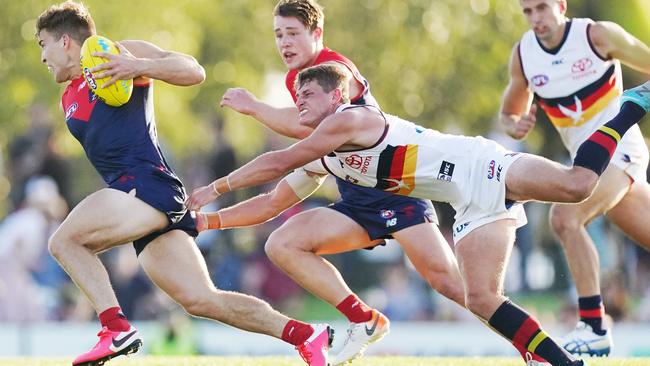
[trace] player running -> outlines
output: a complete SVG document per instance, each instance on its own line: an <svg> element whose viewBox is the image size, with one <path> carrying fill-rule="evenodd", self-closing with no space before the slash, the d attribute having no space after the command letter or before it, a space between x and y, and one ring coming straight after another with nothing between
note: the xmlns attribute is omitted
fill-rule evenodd
<svg viewBox="0 0 650 366"><path fill-rule="evenodd" d="M574 158L580 144L617 113L623 87L620 62L644 73L650 73L650 49L615 23L578 18L566 19L567 0L521 0L520 4L531 28L513 48L510 63L510 82L505 91L501 108L501 121L510 135L518 139L525 138L535 125L536 104L531 105L533 98L544 111L559 133L563 143ZM573 354L609 355L612 345L611 331L603 327L604 309L600 290L598 253L585 227L590 221L604 213L629 236L646 249L650 249L650 228L645 221L650 215L650 187L645 179L648 162L648 149L638 126L633 126L622 139L596 190L587 200L578 204L554 204L551 210L551 223L563 246L578 294L579 321L575 329L562 340L563 346Z"/></svg>
<svg viewBox="0 0 650 366"><path fill-rule="evenodd" d="M53 74L57 83L69 82L62 97L67 126L82 145L89 159L108 186L90 195L75 207L48 242L50 251L91 303L98 315L102 327L97 345L75 359L73 365L100 365L114 357L136 352L142 345L142 338L121 311L106 270L96 254L116 246L133 242L139 261L152 281L185 309L191 315L213 319L242 329L277 337L295 346L308 365L328 365L328 350L333 336L328 325L312 325L290 319L274 310L266 302L250 296L216 289L209 277L205 262L193 240L197 233L194 222L183 203L186 198L185 188L165 160L158 145L153 109L153 78L175 85L186 86L200 84L205 78L204 70L192 56L163 50L148 42L131 40L118 43L120 55L96 54L110 61L91 70L97 78L111 77L111 83L119 79L134 79L134 90L129 102L119 108L111 107L99 100L89 89L82 75L79 63L81 46L86 38L96 33L93 19L82 4L69 1L50 7L38 17L36 37L42 50L41 58Z"/></svg>
<svg viewBox="0 0 650 366"><path fill-rule="evenodd" d="M320 255L345 252L374 246L388 238L395 238L422 276L435 289L443 295L464 306L464 297L461 280L453 254L437 227L437 217L430 201L394 195L354 185L336 178L342 200L327 207L313 209L292 217L271 235L266 244L266 252L271 260L301 286L338 309L350 322L344 345L331 362L337 365L361 356L368 344L379 340L389 332L389 320L377 310L369 307L351 291L336 268ZM313 65L331 63L343 66L350 75L349 86L353 104L377 104L370 92L369 83L359 72L354 63L342 55L323 46L324 15L319 4L310 0L280 0L274 11L274 28L277 48L287 68L286 85L295 102L296 96L294 81L299 71ZM309 136L314 129L298 124L298 111L296 107L276 108L260 101L244 88L232 88L223 95L221 105L251 116L278 133L291 137L302 138ZM282 207L286 209L317 189L320 174L300 173L291 176L287 182L295 195L283 183L277 186L276 193L283 197ZM317 223L328 222L327 226Z"/></svg>
<svg viewBox="0 0 650 366"><path fill-rule="evenodd" d="M374 107L349 105L346 74L336 65L320 65L303 70L297 78L298 94L297 104L301 124L317 128L310 136L286 149L265 153L232 173L194 191L188 201L188 209L196 210L226 192L260 184L279 178L286 172L311 162L309 166L345 179L353 183L398 194L449 202L456 211L455 231L456 255L464 282L467 308L519 348L523 348L538 356L540 360L527 360L527 364L584 365L583 361L575 359L545 333L538 321L503 295L504 272L512 249L515 229L523 223L521 202L528 200L559 202L580 202L591 194L622 136L650 110L650 82L626 92L621 112L592 135L579 149L571 168L534 155L510 152L494 142L483 138L447 135L383 113ZM347 163L349 157L355 155L371 161L364 170Z"/></svg>

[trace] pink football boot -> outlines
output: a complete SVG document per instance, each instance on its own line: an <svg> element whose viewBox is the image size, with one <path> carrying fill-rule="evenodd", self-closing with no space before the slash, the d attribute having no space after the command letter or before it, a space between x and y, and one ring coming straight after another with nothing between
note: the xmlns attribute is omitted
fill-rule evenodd
<svg viewBox="0 0 650 366"><path fill-rule="evenodd" d="M303 344L296 347L303 360L310 366L329 366L328 357L328 352L333 340L334 334L334 330L330 328L330 326L326 324L313 324L314 333Z"/></svg>
<svg viewBox="0 0 650 366"><path fill-rule="evenodd" d="M112 331L105 327L98 333L99 339L98 343L89 351L77 357L73 362L73 366L99 366L113 358L122 355L126 355L136 353L142 345L142 340L136 328L132 326L126 331Z"/></svg>

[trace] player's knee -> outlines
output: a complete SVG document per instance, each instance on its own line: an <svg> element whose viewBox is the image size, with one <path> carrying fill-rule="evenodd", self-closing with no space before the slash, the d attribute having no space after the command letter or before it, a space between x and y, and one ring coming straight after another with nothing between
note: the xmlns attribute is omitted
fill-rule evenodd
<svg viewBox="0 0 650 366"><path fill-rule="evenodd" d="M266 254L272 261L276 263L285 259L292 254L291 253L296 251L296 248L292 245L293 241L286 235L284 234L282 230L276 230L268 238L264 248Z"/></svg>
<svg viewBox="0 0 650 366"><path fill-rule="evenodd" d="M431 266L427 269L426 278L431 287L440 293L444 295L448 294L454 286L454 279L452 271L452 268L445 268L442 266Z"/></svg>
<svg viewBox="0 0 650 366"><path fill-rule="evenodd" d="M580 219L576 216L575 211L566 205L553 205L550 210L549 216L550 224L554 233L561 238L566 232L572 232L579 229L583 225Z"/></svg>
<svg viewBox="0 0 650 366"><path fill-rule="evenodd" d="M211 303L208 296L201 291L188 291L176 294L175 294L174 298L183 308L188 314L193 316L200 317L206 317L210 313L214 313L215 309L211 308ZM204 292L210 292L209 290Z"/></svg>
<svg viewBox="0 0 650 366"><path fill-rule="evenodd" d="M51 235L49 239L48 240L48 250L51 256L58 260L61 256L64 249L62 243L57 236L56 232L55 234Z"/></svg>
<svg viewBox="0 0 650 366"><path fill-rule="evenodd" d="M568 197L567 203L576 203L581 202L588 198L592 193L597 185L598 179L597 175L591 171L586 169L582 169L580 170L573 170L567 183L563 187Z"/></svg>
<svg viewBox="0 0 650 366"><path fill-rule="evenodd" d="M67 251L73 243L72 242L72 238L61 230L57 230L54 234L52 234L48 240L48 250L51 256L60 261L64 256Z"/></svg>
<svg viewBox="0 0 650 366"><path fill-rule="evenodd" d="M275 262L283 257L284 247L284 240L278 240L277 236L272 233L267 240L264 247L265 252L268 258Z"/></svg>
<svg viewBox="0 0 650 366"><path fill-rule="evenodd" d="M432 287L436 289L439 293L448 298L464 306L465 301L464 290L462 280L458 278L451 276L447 276L440 279L438 279L436 283L431 283Z"/></svg>
<svg viewBox="0 0 650 366"><path fill-rule="evenodd" d="M468 289L465 298L465 304L468 310L472 311L471 312L480 316L485 313L489 311L491 305L494 301L495 294L489 291L481 290Z"/></svg>

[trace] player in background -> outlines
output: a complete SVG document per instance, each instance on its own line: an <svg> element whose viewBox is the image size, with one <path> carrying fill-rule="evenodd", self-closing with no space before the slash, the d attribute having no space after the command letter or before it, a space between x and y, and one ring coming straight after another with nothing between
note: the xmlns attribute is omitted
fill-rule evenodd
<svg viewBox="0 0 650 366"><path fill-rule="evenodd" d="M268 257L289 276L304 288L338 309L350 322L344 345L334 357L331 364L336 365L361 356L367 345L380 339L389 332L389 321L383 314L367 305L349 288L336 268L320 254L338 253L370 247L382 242L386 238L395 238L421 274L431 286L443 295L464 306L464 296L455 258L437 227L437 217L430 201L391 195L383 192L355 186L337 177L337 183L342 199L329 207L313 209L292 217L270 236L265 247ZM286 86L295 101L296 97L294 81L299 71L314 64L335 63L343 66L350 74L350 91L352 103L377 105L375 99L371 96L368 83L349 59L323 45L324 17L321 6L313 0L280 0L274 11L274 29L277 48L287 68ZM260 101L245 89L235 88L227 90L220 104L251 116L278 133L291 137L302 138L309 136L313 129L298 123L297 107L277 108ZM277 188L291 196L285 203L290 206L298 197L292 196L281 183ZM329 225L318 225L325 222Z"/></svg>
<svg viewBox="0 0 650 366"><path fill-rule="evenodd" d="M142 345L141 337L121 311L106 270L96 254L116 246L133 242L139 261L152 281L192 315L216 320L244 330L275 336L295 346L308 365L326 366L331 335L328 325L311 325L290 319L271 308L266 302L248 295L216 289L208 274L206 264L192 238L197 235L194 221L184 205L186 194L183 185L162 156L156 136L153 102L153 78L181 87L200 84L205 78L204 70L192 56L161 49L145 41L129 40L118 43L120 55L96 54L110 61L91 70L96 78L111 77L110 81L134 79L134 90L129 102L119 108L111 107L99 100L86 84L79 63L81 46L86 38L96 33L93 19L82 4L69 1L48 8L38 17L36 35L41 49L41 59L52 73L57 83L69 82L61 100L68 128L81 143L89 159L108 186L88 196L74 208L49 241L49 250L92 304L98 315L102 327L97 345L74 360L73 365L99 365L116 356L136 352Z"/></svg>
<svg viewBox="0 0 650 366"><path fill-rule="evenodd" d="M616 23L577 18L568 19L565 15L567 0L520 0L520 5L531 28L513 48L510 60L510 81L503 95L500 119L509 135L517 139L524 139L535 125L537 106L542 108L559 133L563 143L573 159L580 144L596 130L618 113L623 85L620 62L638 71L650 74L650 49ZM646 249L650 249L650 228L645 221L650 215L650 187L645 179L648 162L648 149L638 126L633 126L620 143L594 194L587 200L578 204L554 204L550 212L551 224L563 247L578 294L579 321L574 330L563 338L563 346L573 354L608 355L612 346L611 331L603 326L604 309L600 290L598 253L585 227L596 217L604 214L630 237Z"/></svg>
<svg viewBox="0 0 650 366"><path fill-rule="evenodd" d="M455 237L456 253L465 288L467 308L516 346L530 351L526 358L527 365L584 365L551 339L542 329L538 321L503 295L503 279L514 240L515 229L525 223L521 202L529 200L573 203L583 201L592 193L609 162L620 138L650 110L650 82L625 92L620 113L594 133L580 146L572 167L567 167L535 155L509 152L495 142L483 138L447 135L383 113L375 107L349 105L347 74L334 65L318 65L304 70L299 74L297 83L300 123L316 129L309 137L285 149L265 153L230 174L194 191L187 203L188 209L197 210L226 192L269 182L296 168L309 164L310 170L325 172L349 179L357 184L398 194L449 202L457 212L454 230L460 234ZM353 154L373 159L373 163L364 170L346 163L346 158ZM540 359L531 359L533 353Z"/></svg>

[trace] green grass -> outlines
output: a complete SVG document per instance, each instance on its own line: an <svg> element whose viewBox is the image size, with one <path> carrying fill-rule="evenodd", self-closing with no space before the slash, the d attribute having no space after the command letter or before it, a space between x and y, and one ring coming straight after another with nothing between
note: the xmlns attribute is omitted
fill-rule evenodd
<svg viewBox="0 0 650 366"><path fill-rule="evenodd" d="M296 357L160 357L143 357L123 358L114 360L106 364L106 366L248 366L304 366L303 362ZM523 361L518 358L479 357L471 358L441 357L365 357L354 362L351 366L422 366L426 365L449 366L523 366ZM70 365L71 359L57 358L16 358L4 359L0 358L0 366L49 366ZM624 359L608 358L588 359L589 366L650 366L650 358L630 358Z"/></svg>

